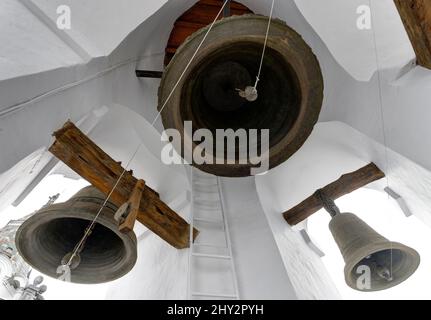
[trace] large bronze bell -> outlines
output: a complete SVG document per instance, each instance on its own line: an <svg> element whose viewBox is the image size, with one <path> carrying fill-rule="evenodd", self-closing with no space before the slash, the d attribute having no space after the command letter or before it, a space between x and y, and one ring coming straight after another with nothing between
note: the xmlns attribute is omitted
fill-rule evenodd
<svg viewBox="0 0 431 320"><path fill-rule="evenodd" d="M52 205L40 210L21 225L16 234L16 245L20 254L28 264L46 275L58 278L57 269L64 261L66 255L72 252L83 236L85 231L100 209L105 200L106 196L95 188L91 186L83 189L66 202ZM137 241L134 232L120 233L118 223L113 217L118 208L113 204L108 202L98 218L95 227L79 255L79 264L71 266L71 283L94 284L108 282L119 278L129 272L135 264L137 257Z"/></svg>
<svg viewBox="0 0 431 320"><path fill-rule="evenodd" d="M416 270L420 263L420 256L415 250L402 244L390 241L379 234L355 215L350 213L344 213L333 216L329 226L335 240L345 260L345 267L344 272L347 285L356 290L363 291L375 291L387 289L397 285L409 278Z"/></svg>
<svg viewBox="0 0 431 320"><path fill-rule="evenodd" d="M159 90L159 109L165 129L176 129L180 132L183 146L178 152L185 158L187 154L192 154L197 144L184 129L184 123L191 120L193 124L192 133L204 128L210 130L216 138L216 129L259 129L269 129L269 169L281 164L295 153L307 139L319 117L323 99L323 79L319 63L311 49L297 32L288 27L284 22L274 19L271 23L267 49L264 57L262 71L257 90L258 94L257 100L244 98L239 91L255 84L268 24L268 17L253 15L242 15L220 20L215 25L177 86L177 82L208 30L208 27L196 32L183 43L165 70ZM214 162L201 164L193 163L198 168L209 173L229 177L249 176L253 165L250 161L241 162L237 151L236 162L229 164L225 156L224 164L215 164L215 146L212 155Z"/></svg>

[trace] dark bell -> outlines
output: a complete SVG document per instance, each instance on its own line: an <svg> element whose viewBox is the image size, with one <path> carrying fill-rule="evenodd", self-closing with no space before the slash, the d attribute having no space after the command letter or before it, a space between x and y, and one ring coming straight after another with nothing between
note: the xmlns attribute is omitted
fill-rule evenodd
<svg viewBox="0 0 431 320"><path fill-rule="evenodd" d="M184 142L193 139L184 135L184 121L193 121L193 132L201 128L210 129L215 137L216 129L259 129L269 129L269 169L277 166L293 155L306 141L319 117L323 99L323 78L318 60L300 35L279 20L272 20L268 44L257 89L257 100L253 98L246 99L239 94L239 90L244 90L248 87L254 87L264 44L268 21L268 17L253 15L245 15L224 19L216 23L162 112L162 119L165 129L178 129L182 136L183 149L177 151L184 157L192 152L183 148L195 148L196 143L190 147ZM164 73L159 90L159 111L170 94L208 29L204 28L192 35L177 51ZM234 177L249 176L252 165L247 155L246 164L240 164L237 145L236 164L228 164L225 151L225 164L193 164L200 169L212 174ZM211 155L214 159L215 149Z"/></svg>
<svg viewBox="0 0 431 320"><path fill-rule="evenodd" d="M355 290L364 291L375 291L384 290L395 286L401 283L410 277L417 269L420 263L420 257L417 251L400 243L390 241L379 234L355 215L350 213L342 213L334 216L331 221L329 227L345 261L345 267L344 271L346 284ZM370 271L369 287L362 287L358 282L359 277L363 274L364 266Z"/></svg>
<svg viewBox="0 0 431 320"><path fill-rule="evenodd" d="M86 229L94 218L107 197L95 188L90 186L81 190L67 202L51 205L42 209L23 223L17 232L15 241L19 253L28 264L39 271L53 278L58 278L57 269L65 260L65 256L71 253L82 237ZM118 222L113 218L117 208L113 203L108 202L99 217L91 236L87 239L83 251L72 262L71 282L85 284L94 284L107 282L115 280L128 273L134 267L137 257L137 241L134 232L122 233L118 230Z"/></svg>

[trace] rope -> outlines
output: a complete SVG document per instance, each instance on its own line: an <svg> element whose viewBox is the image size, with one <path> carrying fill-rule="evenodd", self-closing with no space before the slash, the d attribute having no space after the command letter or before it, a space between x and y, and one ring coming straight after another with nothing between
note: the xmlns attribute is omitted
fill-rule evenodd
<svg viewBox="0 0 431 320"><path fill-rule="evenodd" d="M376 25L374 19L373 11L372 0L369 0L369 4L371 11L372 25L373 33L372 31L373 36L373 40L375 49L375 56L377 72L378 80L379 101L380 111L380 115L382 126L382 134L384 146L385 154L385 159L386 183L388 188L390 184L389 181L389 171L390 167L389 162L388 148L386 130L385 116L383 104L383 96L382 83L382 79L380 71L380 61L378 53L377 43L377 39L374 27ZM393 253L392 242L390 242L391 249L390 250L391 254L390 255L390 276L392 279L393 273Z"/></svg>
<svg viewBox="0 0 431 320"><path fill-rule="evenodd" d="M210 26L199 45L186 66L184 70L165 101L152 124L153 127L154 125L160 116L170 99L181 81L190 66L194 60L197 54L201 48L207 37L212 30L213 27L224 10L226 4L231 1L229 0L225 0L225 1L222 6L216 17Z"/></svg>
<svg viewBox="0 0 431 320"><path fill-rule="evenodd" d="M272 2L269 19L267 28L266 33L264 45L262 54L260 62L259 70L257 75L256 80L254 87L254 90L257 91L257 87L258 83L260 80L260 78L262 70L264 58L266 51L270 28L274 10L275 0L272 0Z"/></svg>
<svg viewBox="0 0 431 320"><path fill-rule="evenodd" d="M74 249L74 250L71 256L68 261L67 265L69 268L72 262L72 261L81 250L82 250L81 247L85 242L87 238L91 233L95 225L96 221L112 195L128 168L138 152L142 144L141 142L138 147L136 149L133 155L127 164L127 165L116 182L114 186L108 195L101 207L89 226L86 230L83 237Z"/></svg>
<svg viewBox="0 0 431 320"><path fill-rule="evenodd" d="M271 8L265 37L263 49L260 61L258 72L254 86L247 86L244 90L238 89L235 90L238 91L240 97L241 97L245 99L250 102L255 102L258 98L258 94L257 87L260 80L260 78L263 66L263 63L266 51L270 28L272 20L275 3L275 0L272 0Z"/></svg>
<svg viewBox="0 0 431 320"><path fill-rule="evenodd" d="M91 233L95 225L98 218L121 180L128 169L131 163L134 159L139 150L144 143L140 142L134 153L128 162L127 165L116 182L114 186L110 192L96 215L89 226L86 230L83 236L79 242L75 247L66 265L60 265L58 269L58 273L63 273L58 279L65 279L69 280L69 277L64 277L68 272L70 275L70 267L74 258L77 256L78 252L82 251L82 248L81 248ZM174 86L171 91L151 125L154 126L179 84L204 43L212 29L215 24L222 13L225 7L229 0L226 0L212 23L206 33L187 65Z"/></svg>

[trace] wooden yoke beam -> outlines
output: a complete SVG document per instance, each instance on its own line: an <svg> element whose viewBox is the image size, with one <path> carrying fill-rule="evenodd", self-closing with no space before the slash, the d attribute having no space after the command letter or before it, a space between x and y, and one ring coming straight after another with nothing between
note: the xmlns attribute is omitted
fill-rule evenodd
<svg viewBox="0 0 431 320"><path fill-rule="evenodd" d="M342 175L339 179L324 187L322 189L327 196L333 200L345 195L365 186L374 181L384 178L385 174L373 163L371 163L366 166L354 172ZM323 208L320 198L318 197L317 190L314 194L293 208L283 213L284 219L292 226L302 222L316 212Z"/></svg>
<svg viewBox="0 0 431 320"><path fill-rule="evenodd" d="M394 0L396 6L398 10L405 28L409 37L417 57L417 63L426 68L431 69L431 0Z"/></svg>
<svg viewBox="0 0 431 320"><path fill-rule="evenodd" d="M120 163L116 162L75 126L72 122L68 121L62 128L53 134L56 140L49 150L54 155L62 161L83 178L97 188L107 196L111 191L124 170ZM137 220L143 224L149 229L163 239L176 248L181 249L189 247L189 241L190 235L189 228L189 224L161 200L158 193L146 185L142 191L142 195L137 216ZM119 207L128 202L138 181L133 175L133 171L125 172L111 196L110 201ZM194 229L194 239L198 235L198 231Z"/></svg>

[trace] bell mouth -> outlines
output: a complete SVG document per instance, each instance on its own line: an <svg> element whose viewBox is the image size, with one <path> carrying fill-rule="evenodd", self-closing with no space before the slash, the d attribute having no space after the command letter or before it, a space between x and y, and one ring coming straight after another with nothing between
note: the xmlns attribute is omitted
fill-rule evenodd
<svg viewBox="0 0 431 320"><path fill-rule="evenodd" d="M257 100L252 99L251 94L243 98L238 90L252 89L255 85L263 50L268 22L268 17L249 15L222 19L215 23L194 60L189 62L209 28L202 28L186 40L180 47L164 72L159 89L158 109L165 129L176 129L181 136L181 144L173 143L178 152L185 160L201 170L218 176L235 177L249 176L263 172L251 170L263 165L265 172L281 164L299 150L311 133L318 120L323 100L323 77L318 60L301 36L283 22L276 19L272 21L270 34L268 38L260 79L257 85ZM200 131L196 142L194 133L201 129L210 130L214 141L210 147L205 146L205 153L211 161L196 161L191 156L195 152L200 153L202 140ZM217 131L235 136L236 144L228 147L225 142L217 137ZM192 122L191 133L187 126ZM188 64L188 70L183 69ZM242 146L237 142L242 140Z"/></svg>
<svg viewBox="0 0 431 320"><path fill-rule="evenodd" d="M91 222L91 212L88 217L71 216L65 216L57 211L53 210L46 212L40 212L23 223L17 232L16 241L18 251L26 262L39 271L53 278L58 278L57 269L66 255L72 252L83 236L85 231ZM121 277L132 269L137 259L136 250L136 238L133 232L122 234L117 230L113 230L110 223L101 217L88 238L80 255L80 264L72 269L71 282L85 284L94 284L112 281Z"/></svg>
<svg viewBox="0 0 431 320"><path fill-rule="evenodd" d="M383 244L381 249L365 257L355 264L346 265L345 269L346 283L352 288L356 290L368 292L385 290L395 286L407 280L417 269L420 263L420 256L414 249L392 241L391 245L387 243ZM370 287L360 288L357 283L359 279L364 273L364 266L370 270Z"/></svg>
<svg viewBox="0 0 431 320"><path fill-rule="evenodd" d="M248 86L254 86L259 69L259 64L262 52L262 45L255 41L237 41L228 43L211 51L194 67L185 81L181 94L180 111L182 121L192 121L194 131L204 128L209 130L216 136L216 129L247 129L269 129L269 146L272 147L279 143L289 132L296 121L300 112L301 102L301 89L297 75L291 65L281 53L271 47L267 48L263 63L261 76L257 86L258 96L257 100L252 102L240 96L239 90L243 90Z"/></svg>

